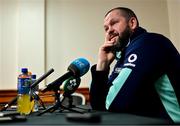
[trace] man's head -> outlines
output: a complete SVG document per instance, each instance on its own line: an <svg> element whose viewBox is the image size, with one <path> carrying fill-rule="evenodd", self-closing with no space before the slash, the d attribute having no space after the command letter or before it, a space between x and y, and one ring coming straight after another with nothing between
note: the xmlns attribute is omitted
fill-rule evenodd
<svg viewBox="0 0 180 126"><path fill-rule="evenodd" d="M118 8L114 8L107 12L104 19L104 27L106 35L106 40L111 41L115 41L116 43L115 47L116 46L124 46L126 45L128 40L136 28L139 27L139 23L137 18L134 12L131 10L127 8L121 7L116 7Z"/></svg>

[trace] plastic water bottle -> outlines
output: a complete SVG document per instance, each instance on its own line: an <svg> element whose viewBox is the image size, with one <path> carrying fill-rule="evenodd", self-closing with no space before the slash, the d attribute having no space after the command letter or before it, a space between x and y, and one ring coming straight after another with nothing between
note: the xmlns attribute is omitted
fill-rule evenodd
<svg viewBox="0 0 180 126"><path fill-rule="evenodd" d="M21 71L22 72L18 77L18 92L17 107L18 107L17 110L20 114L26 115L30 114L31 110L30 94L30 92L31 78L28 74L28 69L26 68L22 68Z"/></svg>
<svg viewBox="0 0 180 126"><path fill-rule="evenodd" d="M39 85L35 86L31 91L31 95L32 93L34 100L33 98L34 101L33 112L37 112L39 109L38 110L39 104L38 105L39 101L38 103L39 99L39 95L38 97L39 91ZM31 74L32 84L36 81L36 76L34 73L32 76Z"/></svg>

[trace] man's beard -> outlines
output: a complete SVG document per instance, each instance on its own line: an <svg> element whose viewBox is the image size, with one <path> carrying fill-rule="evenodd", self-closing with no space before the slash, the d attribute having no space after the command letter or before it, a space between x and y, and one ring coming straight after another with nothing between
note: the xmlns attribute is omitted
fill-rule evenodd
<svg viewBox="0 0 180 126"><path fill-rule="evenodd" d="M121 36L118 37L117 43L114 47L114 51L117 52L117 51L121 51L125 48L129 41L130 37L132 34L132 32L129 26L127 26L125 30L123 31L125 32L122 32Z"/></svg>

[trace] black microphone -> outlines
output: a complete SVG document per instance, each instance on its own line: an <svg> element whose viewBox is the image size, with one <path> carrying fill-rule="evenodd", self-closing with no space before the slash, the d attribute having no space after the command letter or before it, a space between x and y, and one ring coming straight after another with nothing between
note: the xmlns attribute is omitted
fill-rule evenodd
<svg viewBox="0 0 180 126"><path fill-rule="evenodd" d="M32 84L30 88L32 89L38 85L36 84L38 84L48 76L53 72L54 72L54 70L52 67L48 72L44 74ZM0 111L4 111L5 110L10 106L14 104L16 101L17 103L17 100L18 96L17 96L14 98L8 103L3 107L2 107Z"/></svg>
<svg viewBox="0 0 180 126"><path fill-rule="evenodd" d="M70 99L68 100L69 102L69 107L72 106L73 101L73 97L70 95L72 94L76 91L79 86L81 81L80 77L76 78L75 77L71 77L69 78L63 82L64 86L63 88L64 92L62 96L61 97L61 102L64 106L66 103L65 101L65 104L63 104L66 98Z"/></svg>
<svg viewBox="0 0 180 126"><path fill-rule="evenodd" d="M30 88L33 89L34 88L43 80L53 72L54 72L54 69L52 67L50 70L39 78L32 84Z"/></svg>
<svg viewBox="0 0 180 126"><path fill-rule="evenodd" d="M52 90L58 90L60 86L60 84L61 86L63 82L67 79L74 76L74 77L78 77L77 78L82 76L86 73L88 72L90 65L88 61L86 59L82 58L79 58L75 60L69 65L68 70L69 71L54 81L47 85L47 87L43 90L41 91L44 92Z"/></svg>
<svg viewBox="0 0 180 126"><path fill-rule="evenodd" d="M79 86L81 81L81 79L79 78L72 77L70 78L64 81L66 82L62 83L64 84L63 90L64 90L63 96L69 96L75 92Z"/></svg>

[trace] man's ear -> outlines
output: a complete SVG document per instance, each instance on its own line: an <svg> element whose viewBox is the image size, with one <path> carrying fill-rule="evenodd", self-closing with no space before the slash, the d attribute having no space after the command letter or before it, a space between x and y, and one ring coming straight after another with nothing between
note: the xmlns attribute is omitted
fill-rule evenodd
<svg viewBox="0 0 180 126"><path fill-rule="evenodd" d="M137 19L135 17L131 17L129 21L129 27L132 29L130 30L134 30L137 26Z"/></svg>

